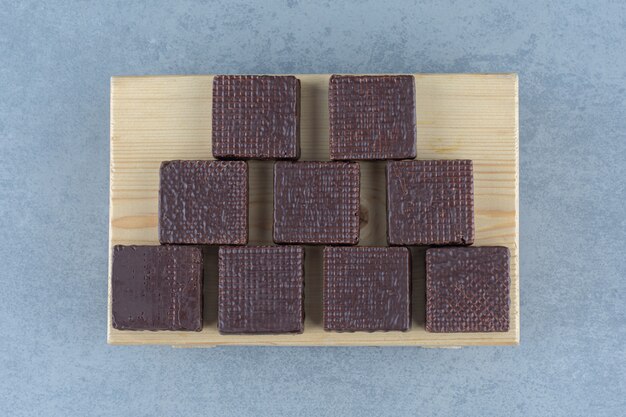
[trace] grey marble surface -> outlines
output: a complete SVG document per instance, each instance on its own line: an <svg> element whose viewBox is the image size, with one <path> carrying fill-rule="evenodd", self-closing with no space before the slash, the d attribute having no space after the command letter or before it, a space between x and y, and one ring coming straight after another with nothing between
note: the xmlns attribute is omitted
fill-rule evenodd
<svg viewBox="0 0 626 417"><path fill-rule="evenodd" d="M248 2L221 0L210 2L180 1L143 2L2 1L0 9L0 233L2 342L0 346L0 414L10 416L130 415L135 416L418 415L453 416L618 416L626 410L626 264L623 243L626 238L626 52L626 5L620 1L494 2L340 2L270 1ZM184 350L161 347L113 347L106 345L106 301L108 192L109 76L132 74L271 73L331 73L336 72L518 72L520 77L521 183L521 346L432 350L413 348L227 348Z"/></svg>

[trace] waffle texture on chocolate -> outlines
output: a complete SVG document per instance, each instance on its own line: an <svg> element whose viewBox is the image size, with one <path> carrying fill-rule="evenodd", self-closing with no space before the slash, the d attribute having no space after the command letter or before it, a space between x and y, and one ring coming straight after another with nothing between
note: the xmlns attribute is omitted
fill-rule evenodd
<svg viewBox="0 0 626 417"><path fill-rule="evenodd" d="M510 264L509 248L504 247L453 247L428 249L426 255L426 329L431 332L504 332L509 330L510 282L509 268Z"/></svg>
<svg viewBox="0 0 626 417"><path fill-rule="evenodd" d="M159 238L161 243L180 244L205 244L209 245L224 244L242 245L247 243L248 235L248 168L246 162L238 161L168 161L162 163L160 173L159 206Z"/></svg>
<svg viewBox="0 0 626 417"><path fill-rule="evenodd" d="M200 331L202 327L202 293L203 261L201 248L189 246L118 246L113 247L111 282L112 314L112 324L115 329L124 330L183 330Z"/></svg>
<svg viewBox="0 0 626 417"><path fill-rule="evenodd" d="M300 153L299 146L300 94L300 81L292 76L255 76L223 75L214 77L212 106L212 151L215 158L264 159L297 159Z"/></svg>
<svg viewBox="0 0 626 417"><path fill-rule="evenodd" d="M347 76L333 75L330 80L329 91L330 135L330 159L335 160L371 160L394 159L411 159L416 157L416 114L414 77L410 75L368 76Z"/></svg>
<svg viewBox="0 0 626 417"><path fill-rule="evenodd" d="M358 163L340 162L276 162L274 172L274 225L273 234L275 243L324 244L357 244L359 237L360 181L360 172Z"/></svg>
<svg viewBox="0 0 626 417"><path fill-rule="evenodd" d="M387 231L389 245L468 245L473 243L474 239L473 165L471 160L421 160L419 161L390 161L387 165Z"/></svg>
<svg viewBox="0 0 626 417"><path fill-rule="evenodd" d="M410 254L407 248L393 247L325 247L324 252L323 269L324 273L323 306L324 326L325 330L340 331L373 331L408 330L410 326Z"/></svg>
<svg viewBox="0 0 626 417"><path fill-rule="evenodd" d="M219 279L218 324L221 333L277 333L302 332L304 317L303 297L304 279L303 275L304 251L302 247L294 246L267 246L263 247L219 247Z"/></svg>

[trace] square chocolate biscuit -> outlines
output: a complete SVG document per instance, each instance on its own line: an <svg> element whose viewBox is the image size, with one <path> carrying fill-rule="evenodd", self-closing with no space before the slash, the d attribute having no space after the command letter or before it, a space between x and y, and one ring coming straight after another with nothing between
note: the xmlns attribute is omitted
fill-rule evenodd
<svg viewBox="0 0 626 417"><path fill-rule="evenodd" d="M330 159L335 160L371 160L394 159L411 159L416 157L416 114L414 77L410 75L372 76L347 76L333 75L330 80L329 89L330 135Z"/></svg>
<svg viewBox="0 0 626 417"><path fill-rule="evenodd" d="M473 166L471 160L422 160L418 161L392 161L387 164L387 204L388 242L392 245L468 245L474 242L474 207L473 184Z"/></svg>
<svg viewBox="0 0 626 417"><path fill-rule="evenodd" d="M248 168L246 162L238 161L168 161L162 163L160 173L159 208L159 238L161 243L177 244L238 245L246 244L248 239Z"/></svg>
<svg viewBox="0 0 626 417"><path fill-rule="evenodd" d="M358 163L338 162L276 162L274 170L274 218L273 235L275 243L322 244L357 244L359 237L360 183L360 169Z"/></svg>
<svg viewBox="0 0 626 417"><path fill-rule="evenodd" d="M302 332L304 317L303 297L304 279L304 251L302 247L292 246L267 246L263 247L219 247L219 277L218 326L221 333L275 333Z"/></svg>
<svg viewBox="0 0 626 417"><path fill-rule="evenodd" d="M202 299L203 260L201 248L189 246L118 246L113 247L111 280L112 324L115 329L124 330L183 330L200 331L202 327Z"/></svg>
<svg viewBox="0 0 626 417"><path fill-rule="evenodd" d="M212 151L215 158L262 159L298 159L299 155L300 80L292 76L256 76L222 75L215 77L213 82L212 115Z"/></svg>
<svg viewBox="0 0 626 417"><path fill-rule="evenodd" d="M426 329L431 332L506 332L509 328L510 284L510 259L509 249L505 247L429 248L426 253Z"/></svg>
<svg viewBox="0 0 626 417"><path fill-rule="evenodd" d="M407 248L395 247L325 247L324 251L323 270L324 277L323 300L324 330L341 331L387 331L394 330L407 331L410 326L410 254Z"/></svg>

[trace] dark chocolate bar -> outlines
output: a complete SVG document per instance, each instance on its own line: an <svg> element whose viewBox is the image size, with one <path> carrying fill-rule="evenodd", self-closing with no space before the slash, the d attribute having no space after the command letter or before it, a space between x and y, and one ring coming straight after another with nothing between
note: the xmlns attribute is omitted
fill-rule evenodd
<svg viewBox="0 0 626 417"><path fill-rule="evenodd" d="M431 332L505 332L509 330L510 278L509 274L510 260L509 248L504 247L453 247L428 249L426 253L426 329Z"/></svg>
<svg viewBox="0 0 626 417"><path fill-rule="evenodd" d="M468 245L473 243L474 239L473 165L471 160L421 160L419 161L390 161L387 165L387 190L388 242L392 245Z"/></svg>
<svg viewBox="0 0 626 417"><path fill-rule="evenodd" d="M292 246L267 246L263 247L219 247L219 287L218 326L221 333L275 333L302 332L304 317L303 301L304 273L304 251L302 247Z"/></svg>
<svg viewBox="0 0 626 417"><path fill-rule="evenodd" d="M324 275L323 306L324 326L325 330L342 331L387 331L394 330L407 331L410 326L410 254L407 248L393 247L325 247L324 251L323 270Z"/></svg>
<svg viewBox="0 0 626 417"><path fill-rule="evenodd" d="M212 137L212 150L215 158L262 159L299 159L300 80L292 76L256 76L222 75L215 77L213 82Z"/></svg>
<svg viewBox="0 0 626 417"><path fill-rule="evenodd" d="M394 159L411 159L416 157L416 117L414 77L410 75L370 76L347 76L333 75L330 80L329 91L330 135L330 159L335 160L371 160Z"/></svg>
<svg viewBox="0 0 626 417"><path fill-rule="evenodd" d="M202 327L202 295L203 261L201 248L189 246L118 246L113 247L111 282L112 324L115 329L124 330L185 330L200 331Z"/></svg>
<svg viewBox="0 0 626 417"><path fill-rule="evenodd" d="M161 243L178 244L205 244L209 245L226 244L239 245L246 244L248 239L248 168L246 162L238 161L168 161L162 163L160 172L159 207L159 237Z"/></svg>
<svg viewBox="0 0 626 417"><path fill-rule="evenodd" d="M320 244L357 244L359 237L360 183L360 172L358 163L336 162L276 162L274 170L274 223L273 234L275 243Z"/></svg>

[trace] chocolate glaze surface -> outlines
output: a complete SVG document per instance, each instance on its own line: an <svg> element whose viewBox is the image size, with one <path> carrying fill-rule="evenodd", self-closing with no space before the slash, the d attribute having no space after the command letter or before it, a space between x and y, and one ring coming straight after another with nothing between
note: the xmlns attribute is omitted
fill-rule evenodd
<svg viewBox="0 0 626 417"><path fill-rule="evenodd" d="M264 159L299 159L300 81L292 76L257 76L219 75L214 77L212 105L212 154L217 158Z"/></svg>
<svg viewBox="0 0 626 417"><path fill-rule="evenodd" d="M333 75L330 80L329 89L330 133L330 158L334 160L369 160L392 159L411 159L416 157L416 117L414 77L410 75L376 76L347 76Z"/></svg>
<svg viewBox="0 0 626 417"><path fill-rule="evenodd" d="M226 244L240 245L248 243L248 168L246 162L238 161L168 161L162 163L160 172L159 207L159 237L161 243L180 244L205 244L209 245Z"/></svg>
<svg viewBox="0 0 626 417"><path fill-rule="evenodd" d="M427 249L426 257L426 329L431 332L504 332L509 330L510 282L509 270L510 266L510 256L509 249L505 247L455 247Z"/></svg>
<svg viewBox="0 0 626 417"><path fill-rule="evenodd" d="M274 170L274 216L273 235L275 243L320 244L357 244L359 237L360 181L360 169L358 163L338 162L276 162Z"/></svg>
<svg viewBox="0 0 626 417"><path fill-rule="evenodd" d="M266 246L264 247L219 247L219 256L218 327L221 333L275 333L302 332L304 324L304 293L304 248L296 246Z"/></svg>
<svg viewBox="0 0 626 417"><path fill-rule="evenodd" d="M200 331L202 327L202 291L203 269L202 253L200 248L189 246L118 246L113 247L111 286L112 306L112 326L120 330L187 330Z"/></svg>
<svg viewBox="0 0 626 417"><path fill-rule="evenodd" d="M324 275L323 306L324 326L325 330L344 331L358 331L397 330L404 331L409 329L411 313L410 308L410 254L407 248L393 247L325 247L324 251L323 270Z"/></svg>
<svg viewBox="0 0 626 417"><path fill-rule="evenodd" d="M473 163L469 160L421 160L419 161L390 161L387 165L387 231L389 245L468 245L473 243L474 239Z"/></svg>

